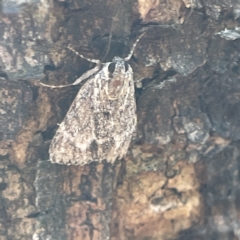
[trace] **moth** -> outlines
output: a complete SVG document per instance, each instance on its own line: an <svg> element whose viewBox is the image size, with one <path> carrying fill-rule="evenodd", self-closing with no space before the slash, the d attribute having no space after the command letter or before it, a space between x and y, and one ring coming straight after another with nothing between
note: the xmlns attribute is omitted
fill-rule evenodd
<svg viewBox="0 0 240 240"><path fill-rule="evenodd" d="M133 76L133 71L130 65L127 63L130 59L136 46L143 34L141 34L136 41L127 57L123 59L115 56L112 62L103 63L99 60L85 58L85 57L69 47L68 48L79 56L91 62L96 63L95 67L84 74L72 84L56 86L48 85L41 83L41 85L53 88L59 88L72 85L80 84L84 79L89 78L79 91L64 119L60 125L49 147L49 157L51 162L54 163L69 165L84 165L95 161L98 162L105 160L112 164L117 158L121 159L125 156L128 150L133 134L136 129L137 121L134 83Z"/></svg>

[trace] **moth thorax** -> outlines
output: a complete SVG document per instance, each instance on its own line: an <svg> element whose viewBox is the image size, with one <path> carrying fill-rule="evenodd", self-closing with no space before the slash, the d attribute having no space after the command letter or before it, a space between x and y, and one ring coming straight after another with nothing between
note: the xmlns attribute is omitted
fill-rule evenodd
<svg viewBox="0 0 240 240"><path fill-rule="evenodd" d="M118 57L115 57L113 61L113 62L108 65L108 73L109 75L106 88L106 93L108 97L108 99L118 99L125 91L126 86L129 85L125 82L128 81L127 77L128 65L125 61Z"/></svg>
<svg viewBox="0 0 240 240"><path fill-rule="evenodd" d="M109 99L117 99L125 92L126 84L125 80L128 80L123 78L122 78L119 76L114 76L109 82L108 80L107 87L107 94Z"/></svg>

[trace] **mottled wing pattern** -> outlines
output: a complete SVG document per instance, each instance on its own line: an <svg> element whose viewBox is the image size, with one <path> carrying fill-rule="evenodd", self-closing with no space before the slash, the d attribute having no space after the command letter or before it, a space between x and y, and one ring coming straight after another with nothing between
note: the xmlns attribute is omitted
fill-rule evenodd
<svg viewBox="0 0 240 240"><path fill-rule="evenodd" d="M63 121L60 125L51 143L49 151L50 155L50 162L71 165L84 165L91 162L96 161L100 162L105 159L108 162L113 162L118 158L122 158L127 152L133 133L135 130L137 121L136 116L136 106L134 94L134 89L133 74L131 66L127 64L121 58L115 57L113 62L105 63L100 71L86 82L77 95Z"/></svg>

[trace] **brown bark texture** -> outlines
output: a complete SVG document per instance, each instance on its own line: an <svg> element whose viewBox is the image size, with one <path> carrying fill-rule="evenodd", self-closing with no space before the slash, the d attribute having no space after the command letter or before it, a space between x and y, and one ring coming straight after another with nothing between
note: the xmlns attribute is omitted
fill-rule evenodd
<svg viewBox="0 0 240 240"><path fill-rule="evenodd" d="M13 1L2 0L0 11L0 193L0 240L140 240L196 239L233 240L240 238L240 70L240 2L233 0L121 0L75 0L47 0ZM39 81L54 85L68 84L95 66L66 49L70 46L88 58L110 61L115 56L126 57L136 39L142 32L146 32L138 44L130 61L136 81L141 82L141 88L136 88L138 126L127 155L124 159L119 159L113 164L105 163L92 163L85 166L65 166L49 163L48 158L48 148L56 130L81 86L53 89L41 86Z"/></svg>

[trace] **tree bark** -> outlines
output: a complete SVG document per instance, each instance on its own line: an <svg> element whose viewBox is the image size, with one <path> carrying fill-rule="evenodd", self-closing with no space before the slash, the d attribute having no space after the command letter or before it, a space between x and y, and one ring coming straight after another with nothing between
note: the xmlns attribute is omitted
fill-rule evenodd
<svg viewBox="0 0 240 240"><path fill-rule="evenodd" d="M240 151L239 68L240 34L238 23L240 5L235 1L168 0L150 1L142 0L134 1L37 1L24 3L16 0L11 2L3 1L0 18L1 25L0 44L0 137L0 240L14 239L91 240L198 239L236 239L240 238L239 213L240 191L239 187ZM113 164L105 163L94 163L84 166L62 166L48 162L48 148L57 126L63 119L81 85L57 90L40 86L39 81L54 85L69 84L94 66L69 51L67 45L89 58L111 61L114 56L126 57L135 41L142 32L146 32L138 43L130 63L134 71L134 79L142 82L142 89L136 89L138 127L127 156Z"/></svg>

